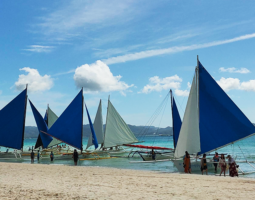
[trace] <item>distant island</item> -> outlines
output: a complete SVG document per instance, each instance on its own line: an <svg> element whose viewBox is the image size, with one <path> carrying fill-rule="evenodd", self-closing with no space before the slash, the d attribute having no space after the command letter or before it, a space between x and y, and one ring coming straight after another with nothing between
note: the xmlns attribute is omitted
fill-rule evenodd
<svg viewBox="0 0 255 200"><path fill-rule="evenodd" d="M140 126L128 125L132 131L136 136L151 136L155 135L160 136L172 136L172 127L160 128L159 128L152 126L148 127L144 126ZM26 126L25 129L25 138L37 138L39 133L37 127L33 126ZM83 125L83 137L89 137L90 131L89 123L85 125Z"/></svg>

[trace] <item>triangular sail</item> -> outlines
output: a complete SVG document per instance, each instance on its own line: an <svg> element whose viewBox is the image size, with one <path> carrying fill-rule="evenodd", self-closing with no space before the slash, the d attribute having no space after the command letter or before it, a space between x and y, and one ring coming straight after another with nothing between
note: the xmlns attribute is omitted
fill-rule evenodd
<svg viewBox="0 0 255 200"><path fill-rule="evenodd" d="M68 144L78 149L82 150L82 142L83 122L83 91L82 89L79 93L70 104L57 120L48 131L48 134L63 142Z"/></svg>
<svg viewBox="0 0 255 200"><path fill-rule="evenodd" d="M243 113L235 104L205 69L199 61L199 100L200 122L199 126L200 130L201 151L200 154L212 151L232 143L236 141L250 136L255 133L255 127Z"/></svg>
<svg viewBox="0 0 255 200"><path fill-rule="evenodd" d="M49 130L55 122L58 118L58 117L50 108L49 106L48 108L48 115L47 119L48 125ZM58 144L62 143L62 141L58 140L57 139L53 137L53 139L49 145L47 146L48 148L52 146L54 146Z"/></svg>
<svg viewBox="0 0 255 200"><path fill-rule="evenodd" d="M98 143L94 128L92 123L91 120L88 110L86 104L85 104L87 115L89 122L91 131L92 143L95 147L96 150L98 147Z"/></svg>
<svg viewBox="0 0 255 200"><path fill-rule="evenodd" d="M38 138L40 140L41 139L42 144L43 148L46 148L52 140L52 137L43 133L43 132L47 132L48 130L48 128L44 120L41 115L30 100L29 100L32 111L36 122L40 137L40 139ZM35 148L38 148L36 144ZM39 143L39 141L37 142Z"/></svg>
<svg viewBox="0 0 255 200"><path fill-rule="evenodd" d="M42 140L40 134L39 134L35 145L35 149L39 148L39 147L43 146ZM47 114L47 110L46 110L44 118L44 120L47 126L48 122L47 124L48 119Z"/></svg>
<svg viewBox="0 0 255 200"><path fill-rule="evenodd" d="M228 145L242 139L255 135L255 127L223 90L205 69L199 61L197 70L198 76L198 82L196 86L194 77L183 121L175 153L175 157L179 157L183 156L185 152L202 154L205 153L210 152ZM190 99L194 99L192 105ZM191 112L192 108L195 112ZM195 87L197 91L194 90Z"/></svg>
<svg viewBox="0 0 255 200"><path fill-rule="evenodd" d="M3 108L0 111L0 146L9 147L7 148L22 149L23 147L24 134L25 122L26 113L27 95L27 89L23 91L9 103Z"/></svg>
<svg viewBox="0 0 255 200"><path fill-rule="evenodd" d="M196 76L194 76L189 96L184 116L180 132L179 137L175 151L175 157L180 157L184 155L187 150L190 154L199 152L200 150L200 144L199 125L198 104L198 102Z"/></svg>
<svg viewBox="0 0 255 200"><path fill-rule="evenodd" d="M48 128L51 128L52 126L58 118L58 116L52 111L50 107L48 107L48 119L47 117L48 124Z"/></svg>
<svg viewBox="0 0 255 200"><path fill-rule="evenodd" d="M129 144L138 142L138 140L125 122L113 106L110 101L109 99L108 102L107 121L105 129L105 135L104 146L105 148L112 147L125 144Z"/></svg>
<svg viewBox="0 0 255 200"><path fill-rule="evenodd" d="M103 123L102 110L102 106L101 99L100 101L96 115L93 126L95 131L96 136L98 143L98 144L102 144L104 141ZM90 135L86 149L87 148L88 148L93 145L92 140L92 135Z"/></svg>
<svg viewBox="0 0 255 200"><path fill-rule="evenodd" d="M176 148L177 142L179 137L180 129L181 131L182 122L177 108L174 97L172 97L172 112L173 128L173 134L174 148Z"/></svg>

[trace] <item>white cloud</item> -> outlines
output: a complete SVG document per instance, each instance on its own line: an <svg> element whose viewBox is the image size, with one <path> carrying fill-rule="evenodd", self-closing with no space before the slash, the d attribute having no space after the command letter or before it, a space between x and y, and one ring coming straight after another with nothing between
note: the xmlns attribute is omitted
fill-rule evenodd
<svg viewBox="0 0 255 200"><path fill-rule="evenodd" d="M151 82L145 86L144 87L141 92L146 94L152 92L152 91L156 91L159 92L163 90L167 90L171 88L173 89L177 89L179 88L182 81L182 80L178 75L174 75L174 76L162 78L160 78L157 76L156 76L149 78L149 82Z"/></svg>
<svg viewBox="0 0 255 200"><path fill-rule="evenodd" d="M255 80L250 80L246 82L242 82L240 86L241 90L250 91L251 91L255 92Z"/></svg>
<svg viewBox="0 0 255 200"><path fill-rule="evenodd" d="M224 91L234 90L238 90L251 91L255 92L255 80L250 80L246 82L240 82L240 80L236 78L225 78L223 77L218 81L217 82L221 87Z"/></svg>
<svg viewBox="0 0 255 200"><path fill-rule="evenodd" d="M32 52L41 53L48 53L52 51L55 47L54 46L50 46L34 45L29 45L27 49L23 49L23 50Z"/></svg>
<svg viewBox="0 0 255 200"><path fill-rule="evenodd" d="M189 82L188 81L187 86L190 90L191 86L191 83Z"/></svg>
<svg viewBox="0 0 255 200"><path fill-rule="evenodd" d="M163 90L167 90L174 89L176 95L179 96L188 96L189 92L189 90L180 90L182 80L178 75L174 75L174 76L162 78L160 78L157 76L156 76L149 78L149 84L143 87L142 91L138 93L143 93L147 94L154 91L159 92ZM189 82L187 85L189 86Z"/></svg>
<svg viewBox="0 0 255 200"><path fill-rule="evenodd" d="M110 70L110 69L106 64L99 60L94 63L89 65L87 64L83 65L79 67L75 70L74 79L75 83L78 88L83 87L84 91L88 93L91 92L100 92L121 91L121 94L125 94L122 92L124 91L133 86L134 85L129 85L119 79L123 78L119 75L115 77Z"/></svg>
<svg viewBox="0 0 255 200"><path fill-rule="evenodd" d="M217 82L221 87L224 91L227 91L235 89L239 89L240 87L240 80L236 78L225 78L223 77L218 81Z"/></svg>
<svg viewBox="0 0 255 200"><path fill-rule="evenodd" d="M250 73L250 72L251 71L246 68L237 69L234 67L230 68L226 68L222 67L218 70L220 70L220 72L224 72L235 73L239 73L243 74Z"/></svg>
<svg viewBox="0 0 255 200"><path fill-rule="evenodd" d="M24 71L29 73L27 75L23 74L19 75L18 81L14 83L17 90L23 90L26 86L27 83L28 85L28 89L30 92L43 91L51 89L53 86L53 79L48 75L41 76L38 71L37 69L33 69L28 67L26 67L19 70Z"/></svg>
<svg viewBox="0 0 255 200"><path fill-rule="evenodd" d="M175 92L176 95L179 96L188 96L189 95L189 91L187 90L182 90L176 89Z"/></svg>
<svg viewBox="0 0 255 200"><path fill-rule="evenodd" d="M151 50L143 51L135 53L132 53L120 56L112 57L104 60L102 61L109 65L110 64L120 63L128 61L136 60L151 57L166 54L171 54L185 51L189 51L199 49L211 47L221 45L239 41L248 39L255 38L255 33L251 34L249 34L238 37L232 38L232 39L216 41L211 42L202 44L196 44L188 46L176 46L168 48Z"/></svg>

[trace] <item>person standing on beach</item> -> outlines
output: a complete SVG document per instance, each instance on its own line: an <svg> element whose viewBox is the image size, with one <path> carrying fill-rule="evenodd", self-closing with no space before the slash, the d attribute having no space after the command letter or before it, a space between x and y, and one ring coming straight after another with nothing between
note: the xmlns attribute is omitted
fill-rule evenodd
<svg viewBox="0 0 255 200"><path fill-rule="evenodd" d="M31 163L34 163L34 153L32 149L31 156Z"/></svg>
<svg viewBox="0 0 255 200"><path fill-rule="evenodd" d="M219 161L219 165L221 169L220 175L221 177L222 172L224 172L224 176L225 176L226 168L226 163L225 159L224 154L221 154L221 157Z"/></svg>
<svg viewBox="0 0 255 200"><path fill-rule="evenodd" d="M191 173L191 169L190 156L188 152L186 150L185 154L186 153L184 160L184 172L187 173Z"/></svg>
<svg viewBox="0 0 255 200"><path fill-rule="evenodd" d="M151 153L152 155L152 160L155 160L156 159L156 155L154 151L154 150L153 148Z"/></svg>
<svg viewBox="0 0 255 200"><path fill-rule="evenodd" d="M51 151L50 158L52 162L54 158L54 156L53 151Z"/></svg>
<svg viewBox="0 0 255 200"><path fill-rule="evenodd" d="M73 154L74 164L76 167L77 165L78 157L78 153L76 149L75 149Z"/></svg>
<svg viewBox="0 0 255 200"><path fill-rule="evenodd" d="M38 149L37 158L37 159L39 163L40 155L40 151Z"/></svg>
<svg viewBox="0 0 255 200"><path fill-rule="evenodd" d="M217 168L219 160L219 157L217 152L216 152L214 157L213 158L214 164L213 162L215 169L215 174L217 172Z"/></svg>
<svg viewBox="0 0 255 200"><path fill-rule="evenodd" d="M203 172L206 171L206 176L208 174L207 163L206 158L206 154L203 154L203 158L201 160L201 171L203 176Z"/></svg>
<svg viewBox="0 0 255 200"><path fill-rule="evenodd" d="M229 170L229 175L232 177L237 176L238 178L238 173L236 167L237 166L235 160L229 155L226 157L228 158Z"/></svg>

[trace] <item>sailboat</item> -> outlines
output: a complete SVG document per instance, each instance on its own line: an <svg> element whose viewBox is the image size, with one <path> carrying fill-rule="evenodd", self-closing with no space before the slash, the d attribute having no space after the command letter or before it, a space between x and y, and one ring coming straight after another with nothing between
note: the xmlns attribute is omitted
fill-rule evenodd
<svg viewBox="0 0 255 200"><path fill-rule="evenodd" d="M6 151L2 152L0 152L0 158L20 158L20 151L23 151L24 140L25 122L26 115L27 99L27 88L24 90L16 97L3 108L0 111L0 146L6 148ZM10 152L9 149L14 149L14 152Z"/></svg>
<svg viewBox="0 0 255 200"><path fill-rule="evenodd" d="M94 130L96 136L94 137L93 136L93 134L90 134L87 145L86 149L87 149L93 145L94 145L93 140L94 142L93 138L97 138L97 144L98 144L102 145L104 142L104 132L103 125L102 108L102 104L101 100L100 100L98 108L94 122L93 126ZM89 115L87 111L88 117ZM91 121L90 119L89 123ZM96 149L99 147L95 148ZM91 127L91 124L90 125Z"/></svg>
<svg viewBox="0 0 255 200"><path fill-rule="evenodd" d="M58 117L52 110L49 106L48 104L47 109L45 115L44 120L48 128L52 128L51 127L55 122L58 118ZM63 142L54 138L52 138L52 141L48 144L46 148L49 148L57 145ZM39 133L35 147L35 149L42 147L43 145L41 138L41 136Z"/></svg>
<svg viewBox="0 0 255 200"><path fill-rule="evenodd" d="M131 151L128 149L123 148L123 146L130 144L137 143L139 142L137 138L123 119L112 104L109 98L108 100L107 115L104 136L104 141L102 147L103 151L105 151L109 152L111 156L114 156L128 153Z"/></svg>
<svg viewBox="0 0 255 200"><path fill-rule="evenodd" d="M250 121L230 98L210 75L197 58L197 66L195 72L183 120L174 155L175 159L172 160L179 171L183 171L182 158L186 151L195 156L191 163L191 167L192 171L200 171L200 160L196 158L198 156L215 151L238 141L255 135L255 127ZM210 170L214 167L212 162L208 160L207 166Z"/></svg>
<svg viewBox="0 0 255 200"><path fill-rule="evenodd" d="M29 100L32 111L38 128L39 133L35 147L35 152L40 151L42 146L42 150L40 154L41 158L43 158L50 159L49 155L51 151L56 155L60 155L69 151L69 147L64 149L60 147L53 147L61 143L63 142L43 133L42 131L47 132L58 118L56 114L48 107L46 111L45 117L43 119L39 112L35 107L31 101L32 100ZM26 153L23 153L22 156L28 156L30 152ZM57 156L54 157L57 158Z"/></svg>
<svg viewBox="0 0 255 200"><path fill-rule="evenodd" d="M166 147L151 146L139 145L127 145L136 148L142 149L146 149L148 151L137 150L139 151L134 151L128 156L133 158L135 154L139 154L143 161L132 161L129 163L138 163L157 162L162 162L169 161L174 158L174 152L179 136L180 129L182 124L178 109L173 95L171 90L170 89L171 109L172 113L173 143L174 149ZM152 150L153 152L155 156L152 155ZM167 97L170 94L168 93Z"/></svg>
<svg viewBox="0 0 255 200"><path fill-rule="evenodd" d="M44 120L40 114L34 106L30 100L30 103L34 116L39 132L39 137L37 143L37 147L41 145L44 150L55 145L61 143L65 143L69 145L82 151L82 146L83 124L83 89L78 94L61 115L59 118L48 108L46 118L45 116ZM70 154L60 152L58 148L56 153L59 155L54 157L56 159L60 159L71 158ZM55 149L49 149L49 151L53 151ZM68 152L69 148L67 151Z"/></svg>

